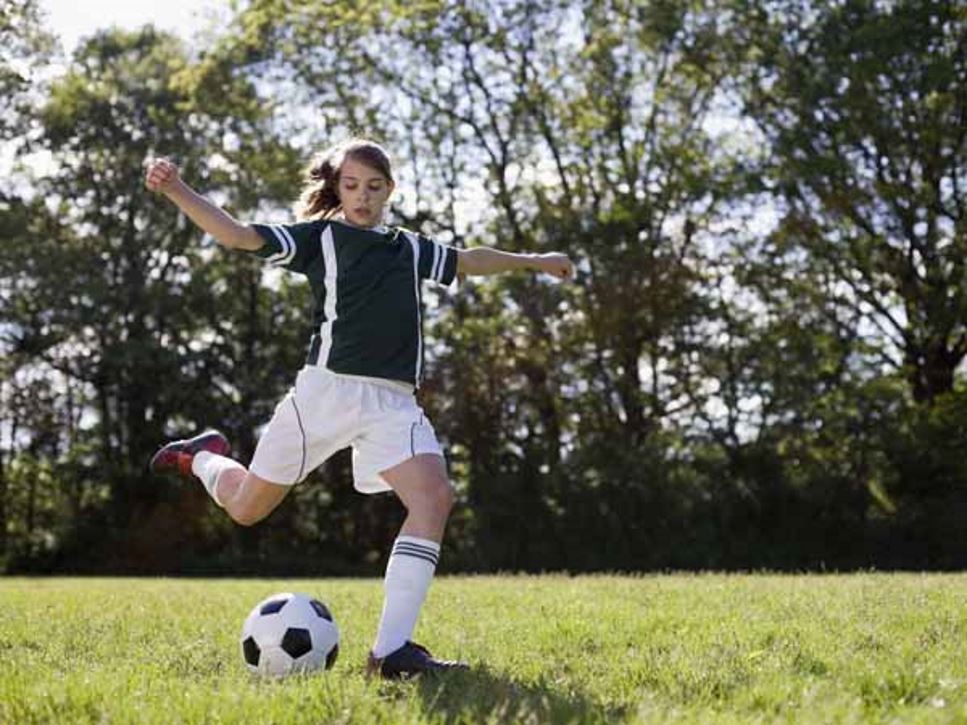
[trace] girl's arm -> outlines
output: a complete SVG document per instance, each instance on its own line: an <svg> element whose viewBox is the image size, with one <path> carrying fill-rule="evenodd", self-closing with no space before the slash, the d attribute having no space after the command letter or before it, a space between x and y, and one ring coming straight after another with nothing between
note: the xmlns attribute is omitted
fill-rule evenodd
<svg viewBox="0 0 967 725"><path fill-rule="evenodd" d="M211 236L221 245L228 248L256 251L262 247L264 243L258 233L249 226L240 223L225 211L197 193L181 179L176 164L162 157L148 160L146 167L145 184L149 190L163 194L169 199L200 228Z"/></svg>
<svg viewBox="0 0 967 725"><path fill-rule="evenodd" d="M486 247L457 250L457 274L470 276L479 275L491 275L514 270L525 269L545 272L562 279L567 279L573 275L573 265L567 255L559 253L535 254L524 254L512 253Z"/></svg>

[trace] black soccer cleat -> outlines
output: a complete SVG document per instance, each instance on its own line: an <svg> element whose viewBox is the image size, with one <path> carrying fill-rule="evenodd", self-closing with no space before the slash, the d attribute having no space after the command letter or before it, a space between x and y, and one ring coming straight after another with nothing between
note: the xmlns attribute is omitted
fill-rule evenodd
<svg viewBox="0 0 967 725"><path fill-rule="evenodd" d="M379 660L371 652L367 661L366 672L368 677L378 675L385 679L404 679L423 674L434 675L441 672L470 669L466 662L439 660L434 658L426 648L411 641L407 641L403 646Z"/></svg>
<svg viewBox="0 0 967 725"><path fill-rule="evenodd" d="M201 451L207 451L227 457L230 453L230 445L226 437L220 432L216 430L210 430L192 438L174 441L165 445L156 452L149 463L149 470L155 473L175 473L185 478L192 478L192 461L195 454Z"/></svg>

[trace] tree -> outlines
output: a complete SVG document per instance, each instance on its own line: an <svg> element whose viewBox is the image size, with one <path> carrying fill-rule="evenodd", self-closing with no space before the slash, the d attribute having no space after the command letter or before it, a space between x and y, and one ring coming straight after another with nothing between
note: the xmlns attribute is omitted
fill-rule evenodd
<svg viewBox="0 0 967 725"><path fill-rule="evenodd" d="M458 300L443 298L435 308L433 332L439 341L426 400L451 446L466 495L475 505L466 523L480 531L477 547L503 542L488 560L494 566L527 566L547 559L527 543L544 539L554 548L552 521L561 515L559 502L583 486L583 470L601 466L609 494L626 491L626 503L647 500L657 482L638 475L636 452L661 440L659 433L692 403L683 394L695 340L683 341L681 330L702 313L702 238L736 188L735 160L717 149L704 129L727 69L715 55L716 21L696 4L601 2L509 2L481 8L443 3L408 6L255 2L242 15L235 46L248 49L251 74L294 81L320 111L313 119L329 133L349 129L376 132L403 158L404 183L412 190L395 210L399 218L457 244L495 244L518 251L568 250L578 261L580 273L574 290L527 277L463 283ZM629 519L613 508L598 523L628 534ZM470 199L478 212L463 213Z"/></svg>
<svg viewBox="0 0 967 725"><path fill-rule="evenodd" d="M204 187L225 188L226 174L248 154L273 156L281 174L291 170L292 155L265 130L265 110L246 81L231 81L220 68L203 64L192 68L178 40L147 27L137 32L105 31L81 44L67 72L51 84L50 94L39 115L40 131L32 147L51 152L55 168L31 180L36 200L18 205L4 220L18 244L4 247L0 257L5 303L0 324L10 358L66 410L82 411L79 424L32 428L22 424L20 436L56 438L54 462L65 475L48 479L52 487L98 489L104 495L79 497L88 507L73 520L78 537L99 529L98 551L109 551L117 566L147 566L174 554L190 529L174 526L179 507L194 506L186 515L201 526L198 506L176 496L172 487L145 481L144 464L159 442L174 433L210 423L220 411L244 449L252 449L256 415L263 421L285 384L269 361L301 328L265 341L258 339L270 316L282 328L295 311L271 302L258 288L260 274L256 260L235 259L232 265L210 260L214 252L188 220L142 186L142 162L153 152L176 156L187 177ZM253 195L272 200L277 175L249 183L241 172L230 184L243 190L242 203ZM244 376L243 370L261 370L260 380Z"/></svg>
<svg viewBox="0 0 967 725"><path fill-rule="evenodd" d="M869 0L849 0L840 4L740 2L734 28L746 61L745 112L756 121L774 150L773 185L788 207L775 241L780 254L806 253L840 283L834 291L837 302L859 312L867 334L877 337L878 356L893 370L902 372L916 401L928 404L953 388L955 372L967 352L967 298L964 293L966 244L964 202L967 125L967 18L958 3L924 0L882 3Z"/></svg>
<svg viewBox="0 0 967 725"><path fill-rule="evenodd" d="M40 15L40 4L34 0L7 0L0 8L0 140L11 142L23 136L31 114L32 104L37 101L36 92L37 85L36 77L51 59L54 45L52 36L43 28Z"/></svg>

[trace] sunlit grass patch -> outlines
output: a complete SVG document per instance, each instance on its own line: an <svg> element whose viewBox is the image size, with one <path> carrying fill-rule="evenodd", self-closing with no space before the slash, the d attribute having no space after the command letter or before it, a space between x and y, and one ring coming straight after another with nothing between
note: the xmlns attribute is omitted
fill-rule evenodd
<svg viewBox="0 0 967 725"><path fill-rule="evenodd" d="M432 681L392 683L365 680L362 667L380 614L383 588L379 580L6 579L0 581L0 722L281 722L692 722L967 721L967 575L860 575L841 576L671 575L637 577L441 577L434 583L415 638L442 656L469 659L474 669ZM332 672L273 682L252 678L243 666L237 637L248 610L264 596L283 590L308 592L330 605L342 633L340 658Z"/></svg>

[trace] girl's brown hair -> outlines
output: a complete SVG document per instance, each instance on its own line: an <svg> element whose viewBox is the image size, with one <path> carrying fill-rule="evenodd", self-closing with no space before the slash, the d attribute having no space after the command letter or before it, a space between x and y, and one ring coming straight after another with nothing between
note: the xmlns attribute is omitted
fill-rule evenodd
<svg viewBox="0 0 967 725"><path fill-rule="evenodd" d="M353 138L336 145L315 156L305 170L304 185L296 209L297 217L301 220L330 217L342 207L337 192L341 166L348 157L368 166L384 175L389 183L394 183L389 156L379 144L364 138Z"/></svg>

